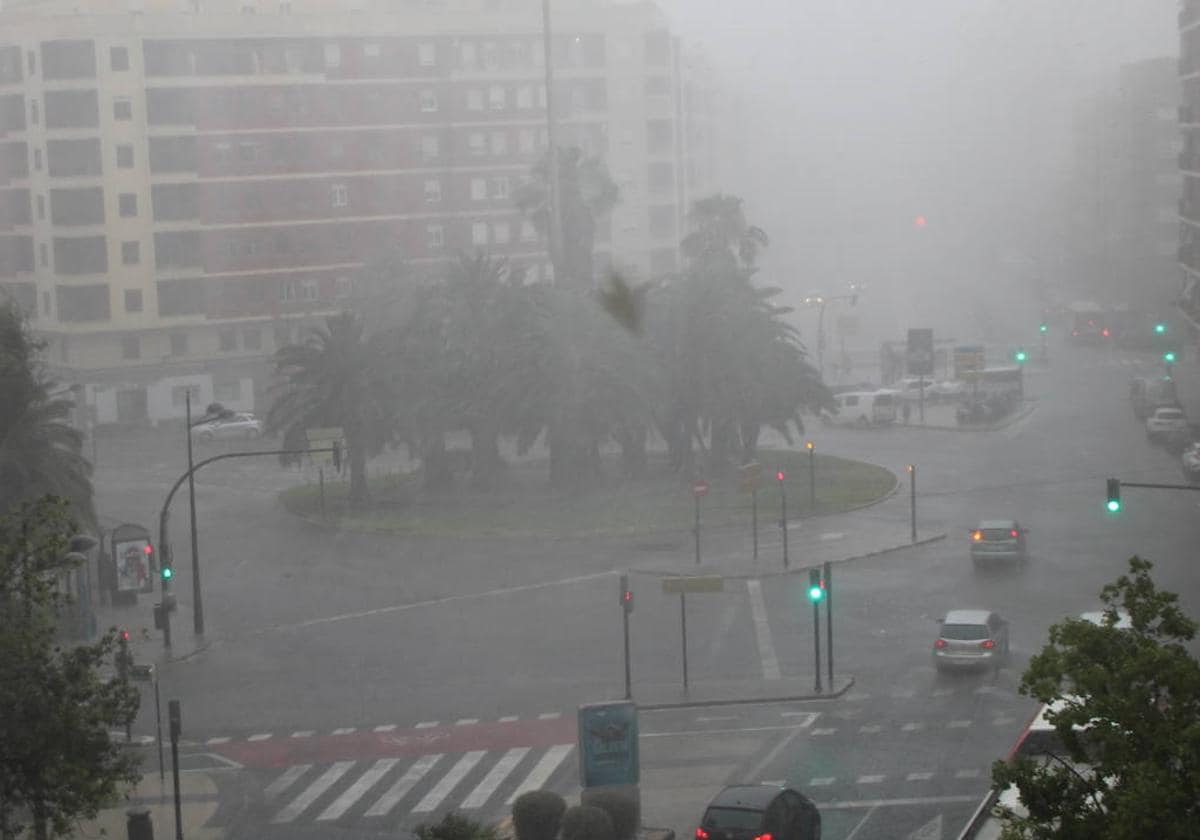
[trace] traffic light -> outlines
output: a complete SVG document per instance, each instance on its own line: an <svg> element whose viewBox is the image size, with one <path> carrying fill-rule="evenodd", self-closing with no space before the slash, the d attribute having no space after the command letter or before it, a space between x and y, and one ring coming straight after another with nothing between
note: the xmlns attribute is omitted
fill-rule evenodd
<svg viewBox="0 0 1200 840"><path fill-rule="evenodd" d="M622 574L620 578L620 593L621 603L626 614L632 613L634 605L634 595L629 583L628 575Z"/></svg>
<svg viewBox="0 0 1200 840"><path fill-rule="evenodd" d="M160 571L162 581L165 583L170 581L173 577L173 568L168 565L163 565Z"/></svg>
<svg viewBox="0 0 1200 840"><path fill-rule="evenodd" d="M1039 324L1039 332L1044 334L1048 332L1048 327L1047 323L1043 322Z"/></svg>
<svg viewBox="0 0 1200 840"><path fill-rule="evenodd" d="M342 450L340 441L333 441L332 446L332 460L335 470L339 473L341 472L342 456Z"/></svg>
<svg viewBox="0 0 1200 840"><path fill-rule="evenodd" d="M1018 348L1014 354L1014 358L1017 363L1024 363L1027 359L1027 355L1026 351L1022 348Z"/></svg>
<svg viewBox="0 0 1200 840"><path fill-rule="evenodd" d="M1120 480L1115 478L1107 478L1107 497L1106 508L1108 512L1114 514L1120 512L1122 508L1122 504L1120 490Z"/></svg>
<svg viewBox="0 0 1200 840"><path fill-rule="evenodd" d="M778 482L783 482L787 476L783 470L777 470L776 477Z"/></svg>
<svg viewBox="0 0 1200 840"><path fill-rule="evenodd" d="M819 569L809 569L809 581L808 596L810 601L815 605L824 600L825 592L824 583L821 579Z"/></svg>
<svg viewBox="0 0 1200 840"><path fill-rule="evenodd" d="M1157 335L1164 335L1167 331L1167 327L1165 323L1160 322L1155 324L1154 330Z"/></svg>
<svg viewBox="0 0 1200 840"><path fill-rule="evenodd" d="M805 442L805 447L810 453L815 449L815 445L813 441L809 440Z"/></svg>
<svg viewBox="0 0 1200 840"><path fill-rule="evenodd" d="M1177 358L1175 351L1168 351L1164 352L1163 357L1164 362L1168 364L1172 364L1176 362Z"/></svg>
<svg viewBox="0 0 1200 840"><path fill-rule="evenodd" d="M129 667L132 663L132 656L129 651L129 646L130 634L128 630L123 629L118 632L117 640L118 642L118 648L115 658L115 665L119 676L123 679L127 676Z"/></svg>

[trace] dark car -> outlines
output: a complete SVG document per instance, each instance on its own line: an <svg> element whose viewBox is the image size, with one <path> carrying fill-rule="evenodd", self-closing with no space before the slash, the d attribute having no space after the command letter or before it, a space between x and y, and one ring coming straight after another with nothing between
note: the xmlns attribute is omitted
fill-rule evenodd
<svg viewBox="0 0 1200 840"><path fill-rule="evenodd" d="M819 812L813 802L794 789L768 784L728 786L716 795L710 803L695 834L696 840L819 840L821 833L821 820Z"/></svg>

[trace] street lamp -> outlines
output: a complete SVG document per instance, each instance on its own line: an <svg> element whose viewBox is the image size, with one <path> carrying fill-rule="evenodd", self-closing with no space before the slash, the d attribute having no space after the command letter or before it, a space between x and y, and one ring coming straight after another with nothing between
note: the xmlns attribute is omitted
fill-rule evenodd
<svg viewBox="0 0 1200 840"><path fill-rule="evenodd" d="M824 351L826 342L823 322L826 305L835 301L849 301L851 306L856 305L859 288L851 284L851 294L844 295L828 296L817 294L806 296L801 303L807 307L816 307L818 311L817 340L817 349L818 357L817 364L819 376L823 380L824 376L823 361Z"/></svg>

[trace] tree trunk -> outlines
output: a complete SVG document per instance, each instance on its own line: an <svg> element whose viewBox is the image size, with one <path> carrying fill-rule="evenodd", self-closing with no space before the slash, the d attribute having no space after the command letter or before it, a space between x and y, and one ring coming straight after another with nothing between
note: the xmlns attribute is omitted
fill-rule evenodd
<svg viewBox="0 0 1200 840"><path fill-rule="evenodd" d="M349 502L352 507L360 508L369 501L369 490L366 471L366 452L357 430L347 429L347 456L350 475L350 481Z"/></svg>
<svg viewBox="0 0 1200 840"><path fill-rule="evenodd" d="M453 485L453 475L449 459L447 455L444 436L439 433L430 437L425 443L422 454L423 470L423 489L430 491L440 491L448 489Z"/></svg>
<svg viewBox="0 0 1200 840"><path fill-rule="evenodd" d="M499 450L499 436L488 421L479 421L471 426L468 430L471 440L472 466L472 476L475 486L481 489L492 489L503 462Z"/></svg>
<svg viewBox="0 0 1200 840"><path fill-rule="evenodd" d="M622 474L629 479L639 477L645 473L647 464L647 431L645 427L640 425L620 426L615 434L621 449Z"/></svg>

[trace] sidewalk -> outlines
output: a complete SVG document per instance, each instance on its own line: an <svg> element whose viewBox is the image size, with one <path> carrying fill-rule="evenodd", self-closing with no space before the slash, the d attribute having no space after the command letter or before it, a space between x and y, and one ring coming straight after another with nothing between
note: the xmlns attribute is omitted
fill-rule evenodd
<svg viewBox="0 0 1200 840"><path fill-rule="evenodd" d="M134 809L145 809L149 812L156 840L175 837L175 824L173 780L169 770L162 781L157 773L143 775L140 782L128 794L128 800L116 806L101 811L95 820L80 822L73 836L81 839L102 836L113 838L127 838L128 813ZM218 809L218 792L215 784L208 774L184 771L180 775L180 793L183 836L191 840L217 840L224 837L224 830L204 827Z"/></svg>

